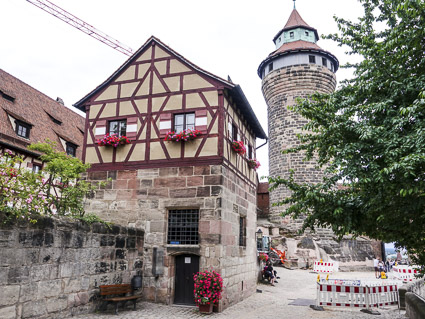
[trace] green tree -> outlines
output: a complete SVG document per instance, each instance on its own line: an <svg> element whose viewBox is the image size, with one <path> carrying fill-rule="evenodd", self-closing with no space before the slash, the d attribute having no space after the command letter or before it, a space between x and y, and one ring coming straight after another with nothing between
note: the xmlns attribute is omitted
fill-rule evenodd
<svg viewBox="0 0 425 319"><path fill-rule="evenodd" d="M81 219L88 222L102 221L94 215L86 215L84 209L84 198L92 194L98 186L79 178L89 168L89 164L84 164L77 158L69 156L64 153L55 150L55 143L49 141L45 143L32 144L28 148L42 153L40 159L45 163L45 167L39 174L35 174L31 171L21 166L22 158L7 151L0 155L0 203L2 219L9 220L14 218L23 219L35 222L39 215L58 215Z"/></svg>
<svg viewBox="0 0 425 319"><path fill-rule="evenodd" d="M407 248L410 255L415 256L417 264L425 265L425 56L425 5L423 0L360 0L365 13L356 23L335 17L340 33L326 36L349 48L348 54L358 54L363 57L362 62L344 66L354 68L354 78L343 82L338 90L329 95L314 94L310 99L300 101L291 109L310 121L305 127L305 133L299 136L303 145L283 152L304 152L307 159L316 159L318 164L326 172L322 182L315 185L297 183L292 176L288 179L269 178L272 189L282 185L288 187L292 192L291 198L282 199L277 205L288 205L283 215L306 216L304 228L329 227L340 237L346 234L363 235Z"/></svg>

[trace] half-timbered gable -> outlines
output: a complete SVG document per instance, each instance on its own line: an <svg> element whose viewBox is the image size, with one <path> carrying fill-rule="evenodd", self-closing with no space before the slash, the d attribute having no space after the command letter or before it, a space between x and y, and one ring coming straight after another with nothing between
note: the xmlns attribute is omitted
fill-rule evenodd
<svg viewBox="0 0 425 319"><path fill-rule="evenodd" d="M95 198L87 200L87 211L98 214L105 220L144 229L145 233L143 254L144 296L149 300L180 304L193 304L193 277L188 274L211 267L222 274L226 288L219 306L222 309L256 292L256 242L254 236L256 229L256 200L257 176L254 169L248 167L248 159L255 158L255 139L267 138L240 87L201 69L156 39L152 37L107 80L74 106L86 111L85 161L93 164L87 178L91 180L109 180L106 187L97 191ZM170 131L180 132L188 129L199 130L200 136L187 141L169 141L166 137ZM98 142L106 134L126 135L130 142L114 146L101 146ZM242 141L247 147L247 154L236 153L232 146L233 141Z"/></svg>
<svg viewBox="0 0 425 319"><path fill-rule="evenodd" d="M230 152L232 139L228 136L229 132L226 127L230 120L237 128L238 134L255 156L255 137L266 138L239 86L206 72L185 59L157 39L152 37L122 66L106 81L80 101L74 105L87 113L87 123L84 158L87 163L92 163L92 170L100 170L170 166L170 162L178 162L180 166L206 163L211 164L221 164L225 158L226 163L253 182L257 182L255 172L248 169L247 162L248 156L238 157ZM132 143L115 148L99 146L97 141L107 134L117 133L111 129L113 125L124 126L123 132ZM169 131L180 131L189 128L201 131L201 136L189 142L168 142L163 139ZM256 124L253 128L248 124L247 117L255 118Z"/></svg>

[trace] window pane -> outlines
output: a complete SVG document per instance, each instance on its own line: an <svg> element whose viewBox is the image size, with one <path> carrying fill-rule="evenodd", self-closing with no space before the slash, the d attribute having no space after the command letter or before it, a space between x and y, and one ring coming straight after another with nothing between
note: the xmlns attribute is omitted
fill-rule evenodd
<svg viewBox="0 0 425 319"><path fill-rule="evenodd" d="M125 136L126 134L126 121L124 120L120 122L120 126L119 135L121 136Z"/></svg>
<svg viewBox="0 0 425 319"><path fill-rule="evenodd" d="M118 125L119 125L117 121L111 121L110 123L109 130L109 134L112 135L117 135L118 133Z"/></svg>
<svg viewBox="0 0 425 319"><path fill-rule="evenodd" d="M194 129L195 127L195 114L193 113L188 113L190 114L186 114L186 124L185 129Z"/></svg>
<svg viewBox="0 0 425 319"><path fill-rule="evenodd" d="M178 114L180 115L175 115L175 125L183 125L184 123L184 114Z"/></svg>
<svg viewBox="0 0 425 319"><path fill-rule="evenodd" d="M183 128L183 124L179 125L175 125L175 130L174 128L175 132L180 132L184 130Z"/></svg>

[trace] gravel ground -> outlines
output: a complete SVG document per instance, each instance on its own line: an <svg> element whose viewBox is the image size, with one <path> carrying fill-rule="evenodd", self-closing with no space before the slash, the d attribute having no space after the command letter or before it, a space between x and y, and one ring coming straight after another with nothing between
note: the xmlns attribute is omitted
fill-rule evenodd
<svg viewBox="0 0 425 319"><path fill-rule="evenodd" d="M261 318L287 318L291 319L306 318L347 319L370 318L374 315L363 313L358 309L330 307L324 307L324 311L315 311L308 306L316 301L316 284L317 274L304 270L293 270L277 267L278 274L281 278L275 286L259 284L258 289L262 291L233 306L226 309L221 313L213 313L207 317L212 318L252 319ZM169 306L144 302L138 302L137 311L124 310L117 316L113 315L112 311L100 314L80 315L78 319L104 319L108 318L127 319L152 318L159 319L164 318L168 319L175 318L196 318L205 317L205 315L200 315L196 307L187 307ZM374 272L340 272L330 276L330 279L354 279L375 280ZM388 306L378 309L381 319L393 318L398 319L405 318L405 311L399 311L397 306ZM294 302L305 305L289 305Z"/></svg>

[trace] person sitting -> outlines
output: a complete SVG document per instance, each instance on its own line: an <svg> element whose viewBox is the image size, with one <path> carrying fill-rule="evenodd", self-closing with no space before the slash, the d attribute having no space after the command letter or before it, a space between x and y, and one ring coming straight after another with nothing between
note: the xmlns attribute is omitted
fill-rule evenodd
<svg viewBox="0 0 425 319"><path fill-rule="evenodd" d="M274 286L274 283L277 283L276 279L275 281L276 275L276 271L274 271L273 267L270 261L268 261L264 269L264 274L265 278L269 280L272 286Z"/></svg>

